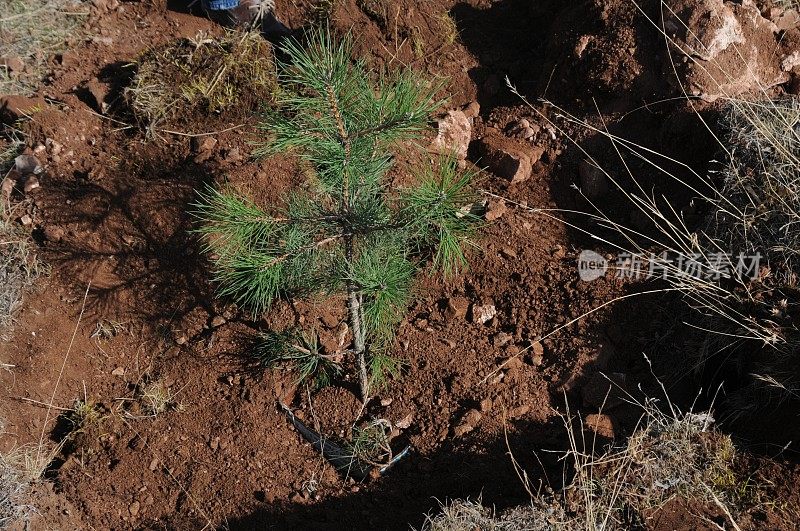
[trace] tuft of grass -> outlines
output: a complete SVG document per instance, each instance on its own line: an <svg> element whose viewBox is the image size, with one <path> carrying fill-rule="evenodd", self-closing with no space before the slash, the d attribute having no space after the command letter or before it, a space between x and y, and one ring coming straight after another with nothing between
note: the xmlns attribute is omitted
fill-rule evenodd
<svg viewBox="0 0 800 531"><path fill-rule="evenodd" d="M587 440L583 423L568 416L563 417L571 448L564 457L575 465L573 481L559 493L535 494L526 482L526 487L532 498L530 504L499 515L475 502L458 500L444 506L441 513L427 519L424 531L443 531L471 529L514 531L525 530L572 531L579 528L593 531L647 529L648 519L673 498L679 498L718 507L732 520L739 512L753 505L756 499L757 485L736 473L737 454L730 437L714 429L714 419L707 413L681 413L670 403L666 404L668 412L663 412L655 400L636 403L643 408L644 414L638 427L628 441L608 448L598 454L593 440Z"/></svg>
<svg viewBox="0 0 800 531"><path fill-rule="evenodd" d="M168 411L179 411L183 409L183 405L178 400L169 387L162 380L155 380L142 385L138 391L138 400L142 410L147 417L155 417Z"/></svg>
<svg viewBox="0 0 800 531"><path fill-rule="evenodd" d="M511 510L499 515L493 510L482 505L480 499L474 501L468 500L455 500L448 504L442 504L440 513L433 516L427 516L422 531L463 531L467 530L494 531L553 531L560 530L567 531L568 527L561 525L565 518L562 509L557 505L550 507L532 505Z"/></svg>
<svg viewBox="0 0 800 531"><path fill-rule="evenodd" d="M445 45L453 45L460 39L460 33L456 22L450 13L446 12L441 14L437 18L437 23L443 37Z"/></svg>
<svg viewBox="0 0 800 531"><path fill-rule="evenodd" d="M67 415L67 419L70 425L70 431L71 435L94 432L99 432L98 428L102 424L104 417L98 405L92 401L88 400L76 400L72 408Z"/></svg>
<svg viewBox="0 0 800 531"><path fill-rule="evenodd" d="M661 291L679 293L695 313L689 324L703 333L697 355L688 365L699 373L710 367L716 373L724 366L738 373L737 389L726 389L726 420L744 419L768 411L783 403L800 400L800 334L792 317L800 299L797 289L800 276L800 232L796 231L800 218L800 102L797 98L754 101L729 98L719 124L702 123L715 134L719 150L715 172L705 176L674 159L596 127L559 109L565 120L607 138L632 184L624 185L584 150L585 154L649 227L637 229L616 220L595 203L592 212L581 213L599 229L570 225L615 248L646 268L653 265L666 286ZM709 214L698 226L691 226L679 208L644 187L632 169L643 165L694 196L693 201ZM649 260L660 253L668 259Z"/></svg>
<svg viewBox="0 0 800 531"><path fill-rule="evenodd" d="M0 529L4 529L15 522L23 521L33 513L34 509L28 502L31 480L25 470L25 461L21 452L15 452L9 455L0 455Z"/></svg>
<svg viewBox="0 0 800 531"><path fill-rule="evenodd" d="M22 301L24 294L35 282L45 269L44 265L38 260L31 241L29 231L16 222L12 213L6 206L2 205L5 211L0 214L0 339L7 340L14 321L14 316Z"/></svg>
<svg viewBox="0 0 800 531"><path fill-rule="evenodd" d="M4 66L0 66L0 94L21 94L28 95L34 92L47 71L47 61L49 57L64 50L66 41L76 38L80 26L88 13L88 2L81 0L41 0L34 2L27 0L0 0L0 55L7 59L18 59L25 67L22 72L14 72Z"/></svg>
<svg viewBox="0 0 800 531"><path fill-rule="evenodd" d="M125 322L121 322L109 319L101 319L96 325L91 337L102 341L111 339L120 334L129 332L129 325Z"/></svg>
<svg viewBox="0 0 800 531"><path fill-rule="evenodd" d="M372 20L376 22L381 28L386 29L388 24L389 16L389 7L391 4L386 0L357 0L356 4L362 12L368 16Z"/></svg>
<svg viewBox="0 0 800 531"><path fill-rule="evenodd" d="M137 120L152 135L160 129L191 123L192 117L214 115L222 113L251 113L262 106L273 103L277 93L276 70L270 45L257 32L247 33L230 32L220 39L199 36L194 39L182 39L144 53L136 63L137 70L130 87L126 89L125 96Z"/></svg>
<svg viewBox="0 0 800 531"><path fill-rule="evenodd" d="M324 23L332 17L338 3L338 0L315 0L312 5L312 18L317 24Z"/></svg>
<svg viewBox="0 0 800 531"><path fill-rule="evenodd" d="M370 422L363 426L354 426L352 432L352 440L346 445L353 458L373 466L382 466L392 460L392 450L390 445L391 423L383 419L379 419Z"/></svg>
<svg viewBox="0 0 800 531"><path fill-rule="evenodd" d="M571 489L578 493L585 520L595 525L591 529L621 529L643 526L648 516L674 498L679 498L732 508L742 508L742 500L734 489L738 477L733 467L736 454L730 437L712 429L714 420L709 414L681 413L673 409L670 414L663 413L652 400L644 405L646 413L640 426L624 445L612 447L600 456L594 455L594 448L586 448L586 441L578 438L577 431L570 420L567 425L572 443L571 455L575 462L576 476Z"/></svg>
<svg viewBox="0 0 800 531"><path fill-rule="evenodd" d="M342 369L336 356L323 353L319 340L315 332L305 333L292 329L284 332L269 331L262 334L254 348L253 355L262 366L270 368L284 366L296 372L298 383L309 383L317 389L330 385L331 381L340 374Z"/></svg>

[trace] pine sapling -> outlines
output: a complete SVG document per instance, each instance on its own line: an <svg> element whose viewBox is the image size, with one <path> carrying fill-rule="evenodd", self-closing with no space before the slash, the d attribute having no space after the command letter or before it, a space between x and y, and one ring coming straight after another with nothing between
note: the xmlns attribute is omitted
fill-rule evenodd
<svg viewBox="0 0 800 531"><path fill-rule="evenodd" d="M398 365L387 354L395 329L406 309L415 275L429 262L431 268L451 275L466 266L465 250L479 220L468 210L473 201L469 187L472 174L460 170L453 156L414 169L416 185L401 190L391 189L386 175L393 165L393 149L420 139L431 115L441 104L434 95L441 87L425 82L408 70L395 75L371 76L364 62L352 60L350 38L336 42L325 30L314 33L305 47L294 41L284 46L286 62L280 65L278 104L259 125L266 139L256 152L263 156L290 152L301 158L313 171L307 186L288 195L281 205L265 209L229 190L206 189L195 209L208 250L214 257L219 294L257 313L265 311L276 298L344 294L353 341L349 353L355 365L362 399L368 401L371 386ZM268 333L257 350L264 363L294 361L302 376L324 384L338 374L338 364L320 350L315 332Z"/></svg>

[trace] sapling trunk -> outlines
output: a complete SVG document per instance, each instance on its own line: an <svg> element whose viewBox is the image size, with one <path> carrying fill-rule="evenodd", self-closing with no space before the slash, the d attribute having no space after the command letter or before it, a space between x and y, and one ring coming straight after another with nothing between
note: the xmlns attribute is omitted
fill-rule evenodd
<svg viewBox="0 0 800 531"><path fill-rule="evenodd" d="M362 300L358 288L354 282L348 280L347 285L348 307L349 317L353 335L353 349L356 365L358 371L359 383L362 402L365 403L369 400L369 379L366 360L366 340L364 326ZM348 263L352 263L354 253L353 248L353 236L347 236L345 240L346 251Z"/></svg>

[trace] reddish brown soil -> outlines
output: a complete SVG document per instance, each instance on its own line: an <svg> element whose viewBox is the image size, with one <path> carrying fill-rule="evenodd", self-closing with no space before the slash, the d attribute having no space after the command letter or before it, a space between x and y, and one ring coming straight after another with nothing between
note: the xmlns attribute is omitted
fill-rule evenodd
<svg viewBox="0 0 800 531"><path fill-rule="evenodd" d="M673 311L681 305L663 296L607 307L547 338L542 361L527 355L497 371L498 365L545 334L632 288L610 278L580 283L575 260L582 246L597 246L562 223L529 210L586 207L573 188L580 154L562 134L553 141L543 131L535 143L546 151L530 180L515 186L486 172L480 187L509 199L505 214L488 225L466 273L452 280L422 277L393 352L405 362L402 377L391 381L367 412L373 416L408 423L394 443L413 445L414 453L386 478L362 485L344 480L297 434L276 407L277 398L288 400L309 420L316 414L325 430L339 431L359 414L352 381L315 396L294 388L292 375L277 371L257 372L243 359L257 330L305 322L319 325L325 341L335 341L342 316L331 302L281 302L259 321L214 298L206 261L193 235L186 211L196 188L226 179L266 206L304 178L292 159L251 160L229 156L233 148L249 153L250 126L214 135L219 142L211 159L197 163L189 138L168 133L154 140L93 112L86 87L96 82L109 86L113 120L127 120L120 92L131 76L126 66L148 47L218 29L201 17L148 2L125 2L116 11L94 10L87 30L111 38L111 45L89 42L53 60L53 78L39 92L52 103L29 124L31 146L50 137L65 146L60 161L50 160L32 206L43 257L53 266L51 276L41 279L20 313L13 340L0 346L0 359L16 368L1 374L5 430L0 449L60 438L44 402L68 409L75 400L87 398L107 412L97 434L58 456L50 474L54 488L42 487L40 529L200 529L207 525L233 529L405 529L449 498L478 496L499 508L526 503L527 495L507 455L511 451L536 484L560 486L562 466L556 452L568 448L559 414L567 399L586 414L597 412L581 390L597 371L624 373L630 386L657 393L641 351L671 353L655 361L656 369L673 368L684 346ZM507 92L503 80L507 74L532 99L543 95L597 121L592 95L607 120L671 93L649 68L661 42L644 28L628 1L393 1L387 21L362 13L355 0L341 0L332 15L336 29L354 31L358 52L376 67L409 66L447 79L452 109L478 100L482 108L473 133L476 140L491 126L505 132L520 117L545 127L544 121ZM703 136L687 151L684 137L702 131L680 102L632 113L618 127L643 143L678 153L687 163L704 164L711 158ZM655 529L699 529L705 517L722 523L718 509L676 504L653 519ZM145 381L162 381L180 406L148 419L131 403ZM447 312L449 299L496 305L498 315L485 326ZM298 28L313 17L311 1L278 1L279 11L290 26ZM437 21L449 11L460 29L460 40L449 44ZM458 437L454 431L471 408L483 412L474 429ZM769 529L792 528L792 520L776 510L765 509ZM113 338L91 337L101 320L125 325ZM604 149L601 142L564 123L565 130L592 150ZM577 61L571 53L581 35L595 35L588 52ZM695 383L687 377L669 388L679 396L693 396ZM619 436L631 427L631 415L620 410L615 418ZM793 485L787 471L773 464L775 483ZM221 116L212 125L217 132L240 124ZM689 199L655 181L678 202ZM798 493L779 488L788 506ZM544 115L556 116L551 106L535 103ZM225 317L222 326L211 326L215 316ZM60 242L47 237L62 228Z"/></svg>

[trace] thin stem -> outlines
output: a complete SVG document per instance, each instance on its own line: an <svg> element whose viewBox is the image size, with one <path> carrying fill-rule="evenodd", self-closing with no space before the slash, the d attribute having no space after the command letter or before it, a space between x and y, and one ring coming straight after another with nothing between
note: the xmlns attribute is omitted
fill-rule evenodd
<svg viewBox="0 0 800 531"><path fill-rule="evenodd" d="M369 397L369 379L366 361L366 343L363 325L363 307L358 286L351 280L347 280L348 307L350 320L354 338L353 346L359 378L359 382L362 401L365 405ZM353 235L347 235L345 241L348 267L352 267L353 254ZM352 274L347 276L352 278Z"/></svg>

